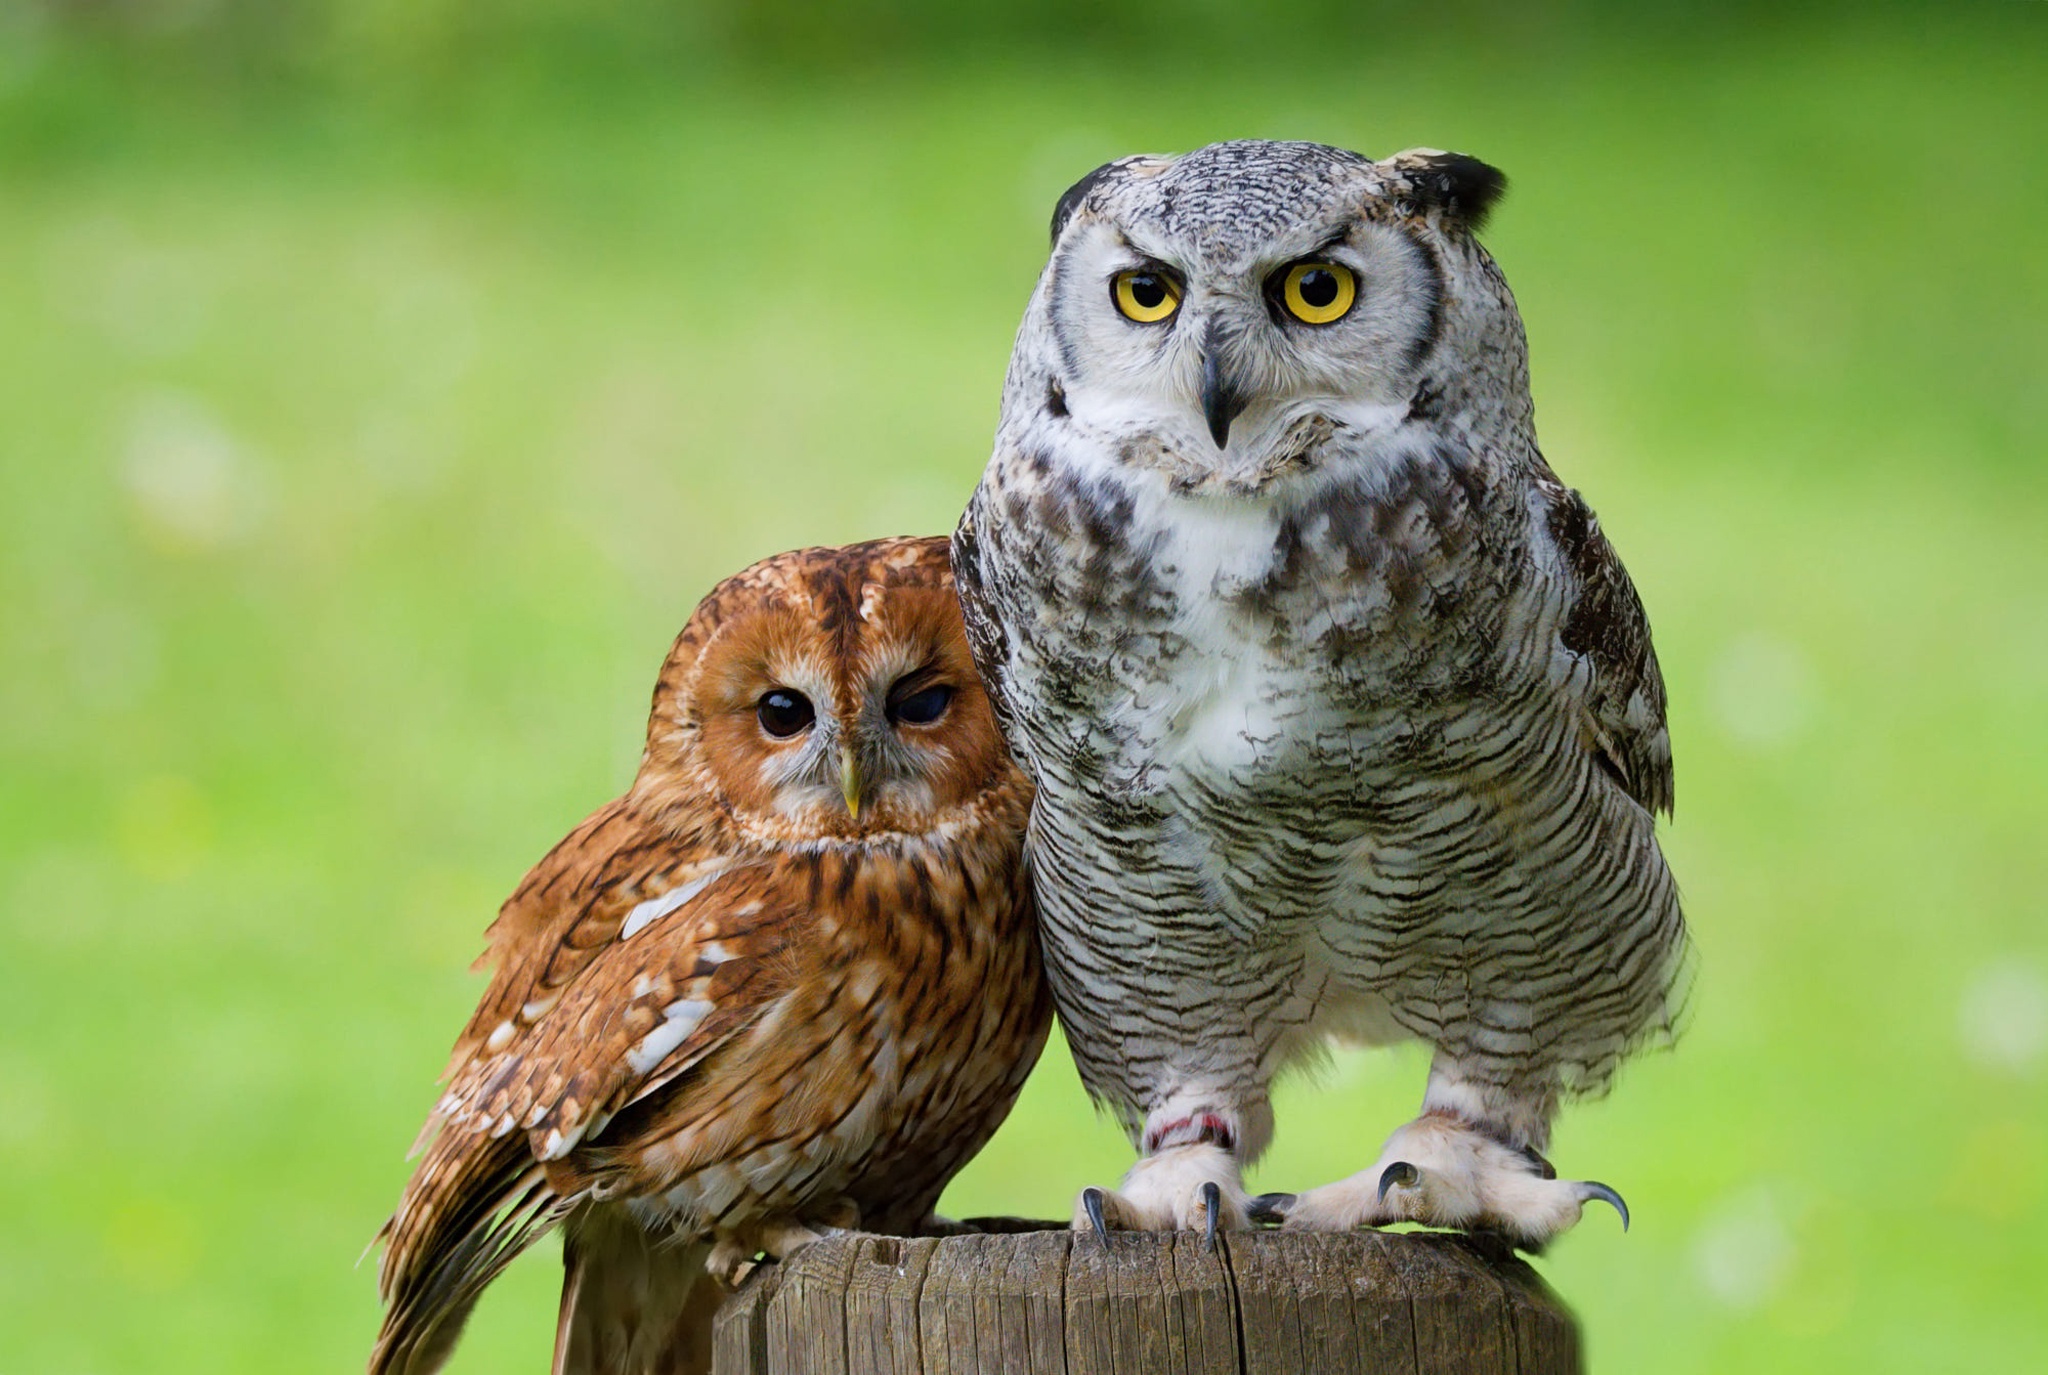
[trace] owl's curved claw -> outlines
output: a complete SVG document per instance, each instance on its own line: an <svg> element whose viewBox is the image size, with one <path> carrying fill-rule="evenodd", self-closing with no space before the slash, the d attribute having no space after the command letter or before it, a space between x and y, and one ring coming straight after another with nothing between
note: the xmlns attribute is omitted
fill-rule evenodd
<svg viewBox="0 0 2048 1375"><path fill-rule="evenodd" d="M1253 1197L1247 1201L1247 1216L1250 1221L1266 1225L1280 1225L1286 1221L1287 1211L1297 1199L1294 1193L1274 1192Z"/></svg>
<svg viewBox="0 0 2048 1375"><path fill-rule="evenodd" d="M1499 1135L1446 1113L1429 1113L1393 1133L1376 1164L1350 1178L1303 1193L1285 1208L1285 1226L1291 1229L1346 1230L1359 1226L1380 1227L1402 1222L1499 1234L1524 1251L1537 1252L1580 1220L1585 1203L1596 1200L1614 1207L1627 1228L1630 1215L1618 1192L1603 1183L1560 1179L1538 1152L1502 1141Z"/></svg>
<svg viewBox="0 0 2048 1375"><path fill-rule="evenodd" d="M1090 1186L1082 1191L1081 1201L1089 1221L1099 1239L1106 1245L1110 1241L1103 1210L1104 1194L1100 1188Z"/></svg>
<svg viewBox="0 0 2048 1375"><path fill-rule="evenodd" d="M1199 1232L1213 1251L1217 1232L1245 1226L1244 1193L1238 1180L1235 1158L1213 1143L1199 1142L1160 1150L1137 1161L1118 1188L1088 1187L1079 1193L1072 1215L1073 1230L1092 1231L1107 1243L1111 1231Z"/></svg>
<svg viewBox="0 0 2048 1375"><path fill-rule="evenodd" d="M1619 1213L1624 1233L1629 1230L1630 1222L1629 1210L1622 1196L1610 1186L1594 1181L1582 1181L1577 1187L1584 1201L1599 1200L1607 1203Z"/></svg>

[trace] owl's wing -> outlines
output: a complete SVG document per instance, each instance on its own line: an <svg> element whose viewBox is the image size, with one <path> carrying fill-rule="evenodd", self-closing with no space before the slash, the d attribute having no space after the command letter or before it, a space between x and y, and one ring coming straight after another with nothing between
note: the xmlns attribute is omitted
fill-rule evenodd
<svg viewBox="0 0 2048 1375"><path fill-rule="evenodd" d="M1571 675L1571 694L1582 709L1588 741L1602 767L1647 811L1670 814L1674 804L1674 779L1666 716L1665 688L1653 647L1648 620L1631 580L1585 500L1544 469L1536 485L1545 523L1565 576L1566 613L1559 632L1560 648L1585 668Z"/></svg>
<svg viewBox="0 0 2048 1375"><path fill-rule="evenodd" d="M444 1080L453 1084L465 1066L476 1060L493 1032L506 1021L530 1024L553 1005L617 935L626 915L643 897L669 892L723 867L724 858L652 826L628 797L603 806L575 828L530 870L486 933L487 947L472 968L492 973L491 983L454 1047Z"/></svg>
<svg viewBox="0 0 2048 1375"><path fill-rule="evenodd" d="M1010 742L1021 764L1029 768L1013 725L1008 689L1008 643L985 588L983 556L977 523L983 499L981 487L976 489L951 539L950 552L956 594L961 606L968 645L1002 735Z"/></svg>
<svg viewBox="0 0 2048 1375"><path fill-rule="evenodd" d="M444 1360L475 1298L515 1255L570 1211L581 1191L574 1172L556 1163L624 1107L683 1076L771 1008L792 977L789 951L803 908L769 900L763 867L695 853L626 800L595 813L536 867L493 924L489 956L498 968L476 1016L459 1041L445 1091L423 1132L424 1156L386 1228L379 1285L388 1309L370 1370L427 1372Z"/></svg>

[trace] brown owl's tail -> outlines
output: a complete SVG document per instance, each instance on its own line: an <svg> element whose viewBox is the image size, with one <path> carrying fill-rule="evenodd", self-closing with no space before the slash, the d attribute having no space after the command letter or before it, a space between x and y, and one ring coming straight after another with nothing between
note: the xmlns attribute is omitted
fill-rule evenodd
<svg viewBox="0 0 2048 1375"><path fill-rule="evenodd" d="M711 1366L712 1316L729 1290L705 1271L706 1245L667 1241L643 1229L621 1206L595 1205L578 1210L565 1225L565 1273L553 1368L554 1375L706 1375Z"/></svg>
<svg viewBox="0 0 2048 1375"><path fill-rule="evenodd" d="M436 1136L379 1239L386 1245L378 1280L386 1311L368 1366L369 1375L431 1375L446 1363L481 1292L522 1251L557 1222L570 1207L551 1187L520 1134L499 1138L445 1129Z"/></svg>

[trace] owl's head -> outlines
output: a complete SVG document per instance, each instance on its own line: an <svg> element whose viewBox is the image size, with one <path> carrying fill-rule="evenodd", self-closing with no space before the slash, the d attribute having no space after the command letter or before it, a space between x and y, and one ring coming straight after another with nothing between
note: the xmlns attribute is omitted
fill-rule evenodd
<svg viewBox="0 0 2048 1375"><path fill-rule="evenodd" d="M1022 782L1004 747L966 642L943 536L798 550L762 561L724 581L704 599L677 640L657 685L638 791L660 805L690 809L712 804L761 844L784 844L930 831L988 789Z"/></svg>
<svg viewBox="0 0 2048 1375"><path fill-rule="evenodd" d="M1120 458L1239 485L1305 465L1316 443L1337 430L1368 431L1397 424L1421 395L1442 396L1441 380L1490 371L1499 390L1526 390L1520 324L1510 294L1473 235L1506 185L1502 173L1468 156L1418 149L1381 161L1311 143L1230 142L1175 157L1133 156L1099 167L1062 196L1052 220L1053 251L1033 305L1056 346L1036 361L1049 373L1012 398L1123 439Z"/></svg>

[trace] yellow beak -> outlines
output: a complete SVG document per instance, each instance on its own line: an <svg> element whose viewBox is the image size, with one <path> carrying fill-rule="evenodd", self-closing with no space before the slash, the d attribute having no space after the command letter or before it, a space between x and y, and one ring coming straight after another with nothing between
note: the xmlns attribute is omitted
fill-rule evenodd
<svg viewBox="0 0 2048 1375"><path fill-rule="evenodd" d="M840 778L843 796L850 816L857 820L861 801L861 779L855 754L851 744L842 745Z"/></svg>

